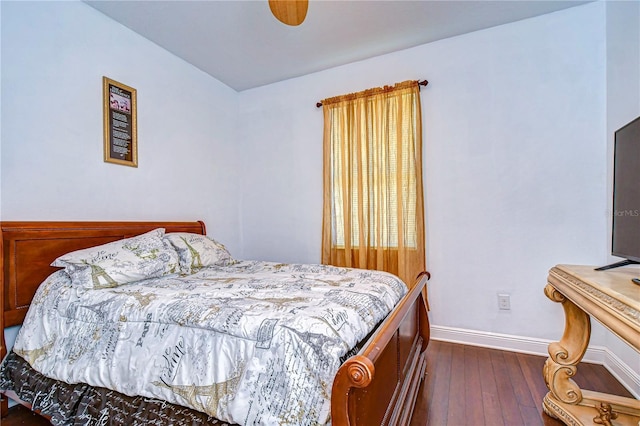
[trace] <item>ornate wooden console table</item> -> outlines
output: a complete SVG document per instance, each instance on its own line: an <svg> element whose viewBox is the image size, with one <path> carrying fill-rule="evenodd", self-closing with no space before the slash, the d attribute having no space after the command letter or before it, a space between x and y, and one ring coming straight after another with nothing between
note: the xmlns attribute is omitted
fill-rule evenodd
<svg viewBox="0 0 640 426"><path fill-rule="evenodd" d="M551 300L562 304L565 315L565 328L561 340L550 344L548 349L549 355L544 367L545 382L550 390L543 399L543 409L549 415L562 421L568 425L640 425L640 400L585 390L581 390L571 378L576 374L578 364L584 355L590 339L591 326L590 317L594 318L640 353L640 286L633 283L631 279L640 276L640 267L628 267L605 271L595 271L593 266L558 265L550 270L545 295Z"/></svg>

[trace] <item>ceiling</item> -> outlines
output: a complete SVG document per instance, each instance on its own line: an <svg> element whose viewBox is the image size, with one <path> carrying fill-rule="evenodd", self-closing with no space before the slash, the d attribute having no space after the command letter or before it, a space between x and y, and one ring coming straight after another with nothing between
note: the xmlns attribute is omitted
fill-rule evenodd
<svg viewBox="0 0 640 426"><path fill-rule="evenodd" d="M267 0L173 0L169 1L151 0L98 1L84 0L87 4L214 77L237 91L241 91L446 38L552 12L587 3L579 0L469 0L397 0L389 1L373 0L310 0L306 19L300 26L292 27L279 22L271 13Z"/></svg>

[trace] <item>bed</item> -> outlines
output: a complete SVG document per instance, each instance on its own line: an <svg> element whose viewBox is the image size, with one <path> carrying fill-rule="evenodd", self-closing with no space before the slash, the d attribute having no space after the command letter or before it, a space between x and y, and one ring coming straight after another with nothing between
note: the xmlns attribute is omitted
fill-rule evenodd
<svg viewBox="0 0 640 426"><path fill-rule="evenodd" d="M429 339L429 324L424 293L429 274L425 271L416 280L416 284L404 294L375 328L351 349L346 360L341 360L327 390L331 425L385 425L406 424L410 422L420 384L426 373L426 349ZM38 286L60 268L50 266L53 260L66 253L109 243L163 228L166 233L182 233L206 235L204 222L2 222L2 281L0 327L0 355L3 359L7 351L3 328L22 324ZM69 409L70 403L76 411L80 405L87 416L92 415L95 421L110 408L124 419L121 424L165 424L162 419L185 417L184 424L229 424L224 421L217 420L199 410L144 395L132 395L82 383L67 385L39 374L12 352L6 357L11 359L13 376L20 384L33 380L36 384L5 390L2 404L2 416L7 415L7 397L48 416L47 408ZM275 264L268 267L273 270L287 269L288 265ZM37 389L49 389L44 402ZM82 395L81 401L68 399L74 395ZM307 269L301 270L295 265L297 273L308 273ZM289 423L308 423L306 418ZM226 393L236 389L226 384ZM248 423L259 424L259 419L254 418ZM112 412L109 416L112 425L114 417ZM146 417L139 420L142 410Z"/></svg>

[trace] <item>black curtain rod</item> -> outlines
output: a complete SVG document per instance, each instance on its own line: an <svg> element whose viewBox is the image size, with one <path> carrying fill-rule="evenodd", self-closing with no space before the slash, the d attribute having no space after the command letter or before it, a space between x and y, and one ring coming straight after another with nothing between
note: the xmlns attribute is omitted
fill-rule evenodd
<svg viewBox="0 0 640 426"><path fill-rule="evenodd" d="M420 80L416 83L420 86L426 86L428 85L428 81L426 80ZM322 102L317 102L316 105L317 108L319 108L323 105Z"/></svg>

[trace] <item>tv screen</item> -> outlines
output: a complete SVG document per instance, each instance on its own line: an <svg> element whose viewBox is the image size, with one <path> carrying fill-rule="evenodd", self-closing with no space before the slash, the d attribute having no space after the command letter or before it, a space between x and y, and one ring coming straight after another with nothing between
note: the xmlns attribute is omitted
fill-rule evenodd
<svg viewBox="0 0 640 426"><path fill-rule="evenodd" d="M612 255L636 262L640 262L640 116L615 132L614 153L613 203Z"/></svg>

